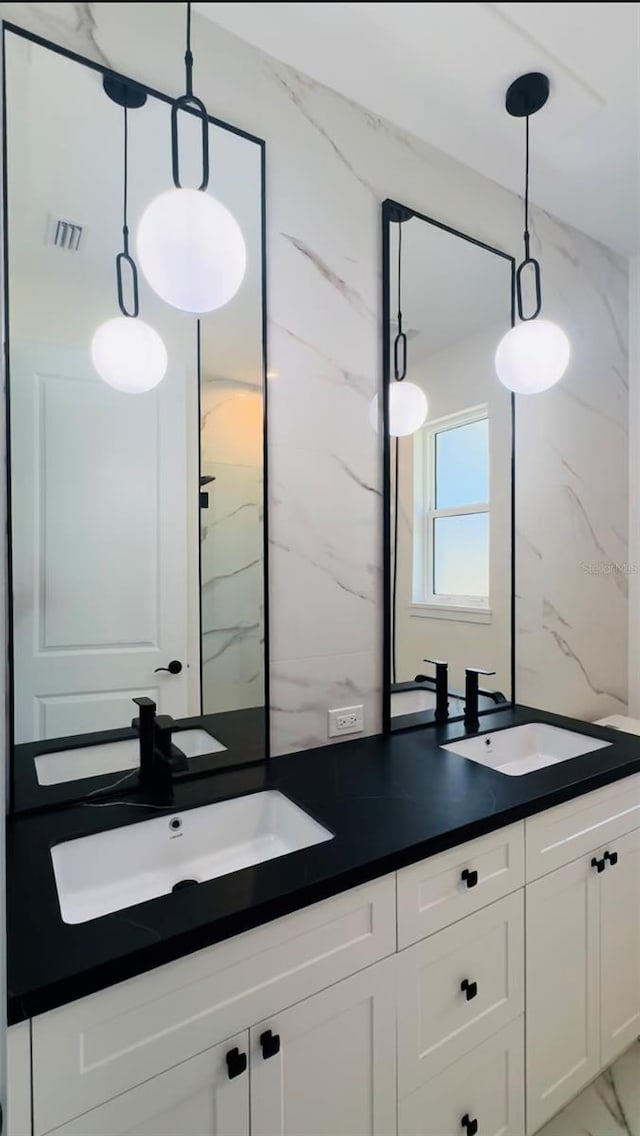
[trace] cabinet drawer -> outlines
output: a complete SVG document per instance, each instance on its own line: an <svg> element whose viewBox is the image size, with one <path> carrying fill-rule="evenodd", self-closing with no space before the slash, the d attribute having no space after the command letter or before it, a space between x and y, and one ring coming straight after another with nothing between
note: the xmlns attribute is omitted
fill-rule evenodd
<svg viewBox="0 0 640 1136"><path fill-rule="evenodd" d="M398 1101L398 1136L463 1136L469 1129L461 1124L466 1116L470 1122L477 1121L480 1136L524 1136L524 1054L523 1021L522 1016L411 1094Z"/></svg>
<svg viewBox="0 0 640 1136"><path fill-rule="evenodd" d="M398 1087L400 1097L407 1095L522 1013L524 1001L524 942L523 891L518 891L401 952L398 956Z"/></svg>
<svg viewBox="0 0 640 1136"><path fill-rule="evenodd" d="M640 775L635 775L545 811L525 821L526 880L534 880L627 832L640 826Z"/></svg>
<svg viewBox="0 0 640 1136"><path fill-rule="evenodd" d="M40 1016L33 1021L34 1133L42 1134L204 1050L260 1020L395 952L395 877L390 875L90 996Z"/></svg>
<svg viewBox="0 0 640 1136"><path fill-rule="evenodd" d="M401 949L522 887L524 883L524 823L518 823L491 833L397 872L398 945Z"/></svg>

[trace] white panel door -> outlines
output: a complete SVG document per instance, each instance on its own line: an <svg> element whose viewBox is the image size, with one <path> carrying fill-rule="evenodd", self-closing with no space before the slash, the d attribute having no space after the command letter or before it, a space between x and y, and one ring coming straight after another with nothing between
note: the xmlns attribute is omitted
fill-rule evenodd
<svg viewBox="0 0 640 1136"><path fill-rule="evenodd" d="M261 1023L251 1030L251 1136L394 1136L396 1125L395 957L391 957Z"/></svg>
<svg viewBox="0 0 640 1136"><path fill-rule="evenodd" d="M55 1130L55 1136L249 1136L249 1108L248 1037L246 1031L236 1037L168 1070ZM244 1070L231 1077L227 1059L228 1054L237 1061L243 1056L248 1061ZM233 1061L230 1069L235 1072Z"/></svg>
<svg viewBox="0 0 640 1136"><path fill-rule="evenodd" d="M399 1102L398 1111L398 1136L465 1136L474 1131L480 1136L524 1136L524 1025L522 1016Z"/></svg>
<svg viewBox="0 0 640 1136"><path fill-rule="evenodd" d="M601 1065L606 1067L640 1035L640 829L610 842L607 848L607 867L600 877L601 988Z"/></svg>
<svg viewBox="0 0 640 1136"><path fill-rule="evenodd" d="M11 404L12 444L13 605L15 672L15 741L19 742L129 725L133 714L132 697L143 694L155 698L161 711L181 717L190 711L187 696L187 506L187 430L184 374L174 367L155 391L131 396L109 388L94 372L87 355L78 350L23 342L12 345ZM184 665L180 675L154 672L175 658Z"/></svg>
<svg viewBox="0 0 640 1136"><path fill-rule="evenodd" d="M600 1026L599 1017L600 939L599 916L601 875L597 874L588 855L549 874L526 887L526 1032L527 1076L527 1132L533 1133L570 1100L598 1073L600 1066Z"/></svg>

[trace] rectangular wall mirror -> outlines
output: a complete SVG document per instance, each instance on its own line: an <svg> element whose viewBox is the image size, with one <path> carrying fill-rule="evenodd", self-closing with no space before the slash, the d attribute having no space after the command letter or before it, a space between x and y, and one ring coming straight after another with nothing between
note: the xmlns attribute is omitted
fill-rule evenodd
<svg viewBox="0 0 640 1136"><path fill-rule="evenodd" d="M383 716L387 730L434 722L436 715L436 680L434 659L448 664L448 715L453 718L463 715L466 670L473 667L494 673L480 676L479 710L490 710L513 699L513 397L498 381L493 364L496 346L512 323L514 261L509 255L392 201L383 204L383 343L389 429L385 433L385 672ZM411 394L418 404L415 410L409 405Z"/></svg>
<svg viewBox="0 0 640 1136"><path fill-rule="evenodd" d="M132 738L133 696L150 696L160 712L182 720L206 715L193 758L214 754L221 765L266 757L268 739L265 490L266 450L264 207L264 143L212 118L207 124L212 173L208 189L235 217L246 245L246 272L232 300L199 319L160 300L138 267L140 315L162 337L169 361L163 380L146 393L126 393L104 382L93 363L92 336L103 322L118 315L115 262L123 246L124 109L106 95L103 69L5 24L6 133L5 278L9 357L8 466L11 521L14 805L38 784L51 800L93 791L96 777L126 768L131 747L120 748L104 769L78 748L88 733L122 730L121 742ZM156 195L172 188L170 98L140 87L142 105L127 109L128 219L132 255L141 214ZM181 176L186 185L198 184L202 154L201 120L191 113L179 115Z"/></svg>

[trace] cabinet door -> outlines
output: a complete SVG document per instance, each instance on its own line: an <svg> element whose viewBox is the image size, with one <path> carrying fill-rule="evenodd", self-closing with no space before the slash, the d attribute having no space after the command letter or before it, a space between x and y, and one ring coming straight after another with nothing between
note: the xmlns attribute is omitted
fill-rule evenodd
<svg viewBox="0 0 640 1136"><path fill-rule="evenodd" d="M479 1136L524 1136L524 1035L523 1018L521 1017L487 1041L400 1101L398 1109L398 1136L462 1136L475 1129Z"/></svg>
<svg viewBox="0 0 640 1136"><path fill-rule="evenodd" d="M246 1031L236 1037L168 1070L55 1130L55 1136L175 1136L179 1133L183 1136L249 1136L249 1081L248 1068L231 1078L226 1056L236 1050L248 1058L248 1035Z"/></svg>
<svg viewBox="0 0 640 1136"><path fill-rule="evenodd" d="M600 878L601 991L601 1064L605 1068L640 1035L640 829L612 841L607 849L611 858Z"/></svg>
<svg viewBox="0 0 640 1136"><path fill-rule="evenodd" d="M602 877L591 866L590 855L549 874L526 888L526 1039L527 1061L527 1131L533 1133L597 1074L600 1066L599 1021L599 985L600 963L599 900Z"/></svg>
<svg viewBox="0 0 640 1136"><path fill-rule="evenodd" d="M396 1131L395 960L393 956L263 1022L251 1030L251 1136L393 1136Z"/></svg>

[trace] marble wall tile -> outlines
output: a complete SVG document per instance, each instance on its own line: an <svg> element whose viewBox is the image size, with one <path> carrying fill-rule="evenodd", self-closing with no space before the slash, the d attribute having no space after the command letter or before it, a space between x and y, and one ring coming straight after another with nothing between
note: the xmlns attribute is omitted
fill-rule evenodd
<svg viewBox="0 0 640 1136"><path fill-rule="evenodd" d="M345 702L353 683L366 707L366 732L378 730L381 659L381 466L379 440L368 424L367 407L380 379L380 201L391 196L503 249L520 254L522 203L515 195L195 15L196 86L212 113L267 139L269 318L270 416L271 647L273 676L273 750L279 752L326 742L326 709ZM572 363L562 386L538 398L518 400L517 425L518 698L522 702L592 718L623 709L626 699L626 583L624 566L627 540L626 341L626 264L598 243L534 209L534 246L543 263L547 315L566 326L574 346ZM4 4L0 8L4 17L171 93L182 91L183 10L180 4L155 5L152 35L148 4ZM297 666L310 679L299 715L295 708Z"/></svg>

